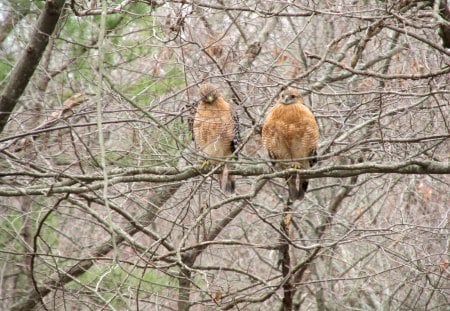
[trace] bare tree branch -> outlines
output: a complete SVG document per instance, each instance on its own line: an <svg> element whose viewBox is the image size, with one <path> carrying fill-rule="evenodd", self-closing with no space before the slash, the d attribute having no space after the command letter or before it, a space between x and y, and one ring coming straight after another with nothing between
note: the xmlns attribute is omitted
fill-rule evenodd
<svg viewBox="0 0 450 311"><path fill-rule="evenodd" d="M79 262L73 266L52 276L40 285L38 283L38 292L34 289L30 290L22 299L11 307L10 311L24 311L33 310L39 303L44 298L56 287L65 285L66 284L85 273L94 265L96 259L87 259ZM160 192L151 197L148 211L134 217L134 219L139 219L139 226L146 227L155 221L158 213L158 209L162 207L165 202L170 199L181 185L180 184L165 188ZM124 237L120 235L113 238L115 239L113 244L112 238L106 241L92 251L92 258L104 256L113 250L114 244L119 245L121 243L125 241ZM123 229L127 234L131 236L139 232L139 227L133 224L130 224Z"/></svg>
<svg viewBox="0 0 450 311"><path fill-rule="evenodd" d="M414 160L389 164L369 163L362 163L351 165L338 165L306 170L289 169L277 172L273 172L271 168L264 165L254 165L235 167L230 170L230 174L242 176L258 176L259 179L267 179L281 177L294 173L298 173L302 177L309 178L307 179L330 177L336 178L349 177L365 174L450 174L450 163L445 162ZM135 182L158 182L163 183L180 181L210 173L210 168L192 167L187 167L183 169L164 167L152 167L144 169L134 169L114 171L110 173L109 186L122 183ZM98 175L82 176L84 175L76 175L74 176L67 176L69 180L54 184L50 187L46 186L38 186L20 190L13 190L10 188L0 187L0 195L5 196L38 195L45 195L63 193L84 193L101 189L103 185L102 177ZM0 173L1 176L27 175L37 177L57 177L61 178L61 174L35 174L7 172L5 173ZM89 183L89 185L82 185L70 186L64 185L68 182L72 183L73 179ZM215 170L216 174L222 170Z"/></svg>
<svg viewBox="0 0 450 311"><path fill-rule="evenodd" d="M2 132L9 118L10 114L16 105L18 100L21 96L36 68L46 48L49 39L55 28L60 16L66 0L47 0L43 11L40 16L32 33L31 33L29 42L23 53L11 73L9 81L5 88L0 96L0 133Z"/></svg>

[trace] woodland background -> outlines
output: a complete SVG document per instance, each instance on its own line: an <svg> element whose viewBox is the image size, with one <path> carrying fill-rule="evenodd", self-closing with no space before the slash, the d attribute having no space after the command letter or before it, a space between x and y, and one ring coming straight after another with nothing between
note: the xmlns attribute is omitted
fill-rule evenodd
<svg viewBox="0 0 450 311"><path fill-rule="evenodd" d="M331 0L325 1L159 0L46 0L0 1L0 310L449 310L450 120L450 12L448 0ZM285 205L287 191L281 173L273 170L261 145L260 132L264 117L284 85L299 88L319 122L321 134L318 165L300 173L312 179L306 198L288 210ZM237 192L232 195L221 192L214 176L221 168L201 169L190 131L199 83L215 82L240 115L242 147L231 171L237 177Z"/></svg>

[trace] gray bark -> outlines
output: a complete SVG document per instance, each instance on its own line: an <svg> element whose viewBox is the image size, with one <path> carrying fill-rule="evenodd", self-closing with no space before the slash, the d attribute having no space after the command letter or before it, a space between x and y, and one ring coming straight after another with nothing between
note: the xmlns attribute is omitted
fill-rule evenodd
<svg viewBox="0 0 450 311"><path fill-rule="evenodd" d="M12 111L23 93L40 61L48 43L50 36L53 32L59 19L66 0L47 0L44 9L41 14L32 33L28 44L24 50L19 60L14 67L11 73L10 78L5 88L0 96L0 133L2 132L9 118Z"/></svg>

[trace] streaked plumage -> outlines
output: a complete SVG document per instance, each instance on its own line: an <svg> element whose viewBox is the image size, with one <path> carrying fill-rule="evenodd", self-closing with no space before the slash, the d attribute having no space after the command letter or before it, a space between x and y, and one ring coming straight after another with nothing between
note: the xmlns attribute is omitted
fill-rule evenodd
<svg viewBox="0 0 450 311"><path fill-rule="evenodd" d="M214 158L230 158L235 150L238 137L237 122L235 122L230 104L225 101L217 87L209 83L201 86L199 91L200 93L200 100L194 120L193 129L194 140L198 148L208 156ZM225 164L221 180L221 188L229 192L233 192L235 187L233 177L228 175L228 168ZM209 159L208 163L217 164L218 160Z"/></svg>
<svg viewBox="0 0 450 311"><path fill-rule="evenodd" d="M284 168L295 167L305 169L309 168L315 163L315 159L309 159L301 160L301 158L315 157L317 151L319 136L319 129L315 118L311 111L304 104L299 92L291 87L282 91L276 104L271 110L263 125L262 134L262 141L264 146L268 151L270 157L275 160L288 160L288 162L277 162L275 167ZM297 173L286 178L289 189L289 201L292 202L297 199L303 199L308 186L308 181L300 179Z"/></svg>

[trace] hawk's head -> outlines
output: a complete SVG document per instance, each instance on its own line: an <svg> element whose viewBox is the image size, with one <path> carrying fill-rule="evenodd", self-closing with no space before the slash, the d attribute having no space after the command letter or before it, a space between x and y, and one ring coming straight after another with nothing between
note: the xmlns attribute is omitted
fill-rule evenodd
<svg viewBox="0 0 450 311"><path fill-rule="evenodd" d="M215 102L221 95L220 92L217 87L212 84L208 83L206 83L201 86L199 90L201 101L211 104Z"/></svg>
<svg viewBox="0 0 450 311"><path fill-rule="evenodd" d="M287 105L296 103L299 100L301 100L301 96L298 90L296 89L291 88L287 88L281 92L280 97L279 99L281 103Z"/></svg>

